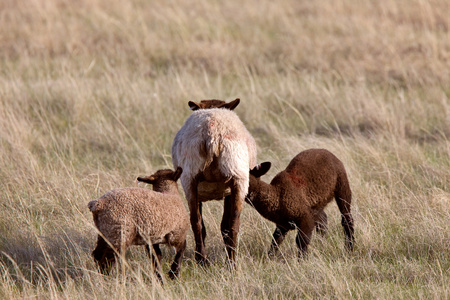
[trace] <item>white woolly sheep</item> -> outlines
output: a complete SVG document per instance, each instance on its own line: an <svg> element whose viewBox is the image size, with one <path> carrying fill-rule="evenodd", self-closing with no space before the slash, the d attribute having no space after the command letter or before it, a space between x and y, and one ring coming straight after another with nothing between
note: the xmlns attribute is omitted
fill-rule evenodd
<svg viewBox="0 0 450 300"><path fill-rule="evenodd" d="M161 281L160 268L161 251L158 244L167 244L176 248L176 254L169 275L172 279L178 276L181 260L186 247L186 236L189 226L188 214L179 193L176 182L182 173L182 169L177 167L176 171L168 170L160 170L150 176L137 179L153 185L153 191L145 188L133 187L113 189L98 199L90 201L88 206L93 214L94 223L100 232L96 247L92 254L102 273L108 274L116 259L116 255L124 254L128 247L132 245L145 245L147 254L152 260L157 276ZM150 254L149 244L152 245L154 251Z"/></svg>
<svg viewBox="0 0 450 300"><path fill-rule="evenodd" d="M239 98L229 103L219 100L205 100L200 103L189 102L189 106L195 111L189 116L185 123L176 135L172 147L172 157L174 167L182 167L184 171L180 179L189 205L191 226L194 233L196 247L195 260L200 263L206 263L206 254L204 241L206 236L206 232L202 216L202 202L210 200L222 200L225 196L224 211L221 226L221 231L230 263L235 263L235 251L240 223L240 215L248 188L249 169L256 165L256 145L253 138L236 114L232 111L239 103Z"/></svg>
<svg viewBox="0 0 450 300"><path fill-rule="evenodd" d="M250 171L249 191L245 201L250 204L265 218L277 224L270 249L268 254L274 254L284 239L288 231L294 229L298 230L296 242L301 257L306 251L315 225L318 232L324 234L327 226L327 216L324 211L325 207L334 197L342 216L342 224L345 233L347 249L353 250L354 244L354 236L353 219L351 213L351 203L352 195L345 168L341 161L330 152L324 149L311 149L299 153L289 164L286 169L274 177L270 185L258 179L270 169L270 162L265 162Z"/></svg>

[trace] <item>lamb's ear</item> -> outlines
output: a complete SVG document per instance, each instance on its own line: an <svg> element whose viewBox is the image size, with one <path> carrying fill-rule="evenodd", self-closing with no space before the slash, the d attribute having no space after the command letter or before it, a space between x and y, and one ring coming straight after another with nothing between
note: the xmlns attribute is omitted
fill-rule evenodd
<svg viewBox="0 0 450 300"><path fill-rule="evenodd" d="M189 100L188 105L191 108L189 109L195 111L202 108L201 104L199 103L197 103L193 101L190 101Z"/></svg>
<svg viewBox="0 0 450 300"><path fill-rule="evenodd" d="M155 178L152 174L151 176L145 177L138 177L137 180L141 182L143 182L149 184L153 184L155 180Z"/></svg>
<svg viewBox="0 0 450 300"><path fill-rule="evenodd" d="M261 164L256 166L251 170L250 169L250 174L257 178L261 177L262 176L268 172L271 166L271 163L269 162L265 162Z"/></svg>
<svg viewBox="0 0 450 300"><path fill-rule="evenodd" d="M235 100L228 103L225 103L219 106L219 108L225 108L230 110L234 110L238 105L240 103L240 99L239 98L235 99Z"/></svg>
<svg viewBox="0 0 450 300"><path fill-rule="evenodd" d="M182 173L182 169L181 167L177 167L177 168L174 173L173 176L173 180L176 181L179 179Z"/></svg>

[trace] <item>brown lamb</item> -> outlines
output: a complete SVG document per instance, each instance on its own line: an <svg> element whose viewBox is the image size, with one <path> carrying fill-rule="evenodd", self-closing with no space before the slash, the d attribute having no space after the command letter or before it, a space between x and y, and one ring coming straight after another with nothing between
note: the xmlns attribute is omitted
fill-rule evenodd
<svg viewBox="0 0 450 300"><path fill-rule="evenodd" d="M351 213L351 191L344 165L335 155L324 149L311 149L302 152L292 159L286 169L275 176L269 185L260 179L270 168L270 162L263 163L250 171L250 179L249 192L246 198L246 202L252 205L262 216L276 224L276 228L268 255L273 255L278 251L278 247L283 241L289 230L297 229L296 243L299 249L299 256L306 254L308 245L310 241L314 227L320 234L325 234L327 227L327 216L324 211L326 205L335 199L342 216L342 224L346 238L345 243L347 249L353 250L355 240L354 235L353 219Z"/></svg>
<svg viewBox="0 0 450 300"><path fill-rule="evenodd" d="M97 245L92 254L102 273L108 274L118 255L123 254L132 245L145 245L147 254L152 260L157 277L162 281L160 264L161 254L159 244L167 244L176 248L176 254L168 276L172 279L178 276L182 257L186 247L186 236L189 226L189 217L178 190L177 181L183 170L178 167L176 171L168 170L160 170L148 177L138 178L138 180L153 185L153 190L135 187L113 189L98 199L90 201L88 206L93 214L94 222L99 231ZM152 245L153 250L151 254L149 245Z"/></svg>

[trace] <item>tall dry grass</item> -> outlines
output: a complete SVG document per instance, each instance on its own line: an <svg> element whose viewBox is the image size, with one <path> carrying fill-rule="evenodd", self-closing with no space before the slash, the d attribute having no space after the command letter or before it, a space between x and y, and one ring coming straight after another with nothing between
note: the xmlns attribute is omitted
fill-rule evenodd
<svg viewBox="0 0 450 300"><path fill-rule="evenodd" d="M227 298L281 299L294 298L400 298L449 299L450 265L450 170L450 48L448 0L332 1L171 1L39 0L21 1L5 0L0 2L0 221L0 298L134 298L194 299ZM226 268L220 229L222 202L209 202L203 207L208 234L206 247L213 265L203 270L193 262L193 239L190 233L180 281L168 282L163 288L153 281L151 266L142 249L133 249L110 277L98 274L90 256L96 235L86 203L114 187L135 185L135 177L171 165L170 150L173 137L189 114L186 101L212 98L227 99L242 98L237 112L257 141L260 161L271 160L274 167L264 179L268 181L300 151L316 146L329 149L342 159L347 168L353 190L357 248L353 254L346 253L337 207L333 203L328 209L330 228L326 239L314 235L307 260L297 261L293 234L289 235L278 258L268 259L266 252L274 226L247 206L243 210L237 268L233 273ZM165 263L173 252L164 251Z"/></svg>

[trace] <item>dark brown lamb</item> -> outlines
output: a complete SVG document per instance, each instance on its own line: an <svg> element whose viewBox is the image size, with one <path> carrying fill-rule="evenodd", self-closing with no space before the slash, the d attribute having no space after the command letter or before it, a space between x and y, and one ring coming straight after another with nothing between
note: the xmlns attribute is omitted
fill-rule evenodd
<svg viewBox="0 0 450 300"><path fill-rule="evenodd" d="M270 256L275 254L289 230L297 229L296 243L299 249L299 256L305 254L315 226L319 233L325 234L327 226L327 216L324 211L326 205L335 199L342 216L342 225L344 229L346 249L353 250L355 240L354 235L353 219L351 213L351 201L352 195L345 168L341 161L330 152L324 149L311 149L302 152L292 159L286 169L275 176L269 185L258 178L270 170L270 162L263 163L250 171L250 177L249 192L246 198L246 202L252 205L262 216L276 224L276 228L269 252Z"/></svg>

